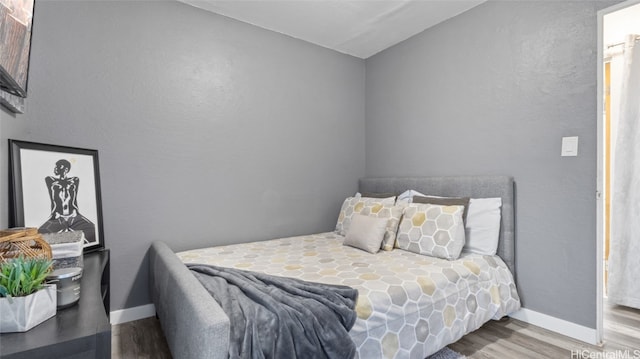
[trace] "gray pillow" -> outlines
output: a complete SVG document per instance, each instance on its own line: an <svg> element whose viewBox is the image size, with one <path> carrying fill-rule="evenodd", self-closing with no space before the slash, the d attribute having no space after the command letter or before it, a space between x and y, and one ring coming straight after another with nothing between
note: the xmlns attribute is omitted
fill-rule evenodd
<svg viewBox="0 0 640 359"><path fill-rule="evenodd" d="M362 194L361 192L361 197L376 198L381 198L396 197L396 194L394 193L381 193L367 192L363 192Z"/></svg>
<svg viewBox="0 0 640 359"><path fill-rule="evenodd" d="M386 232L388 218L383 218L373 217L359 214L355 214L352 218L351 223L345 237L343 244L364 250L370 253L376 253L379 251Z"/></svg>

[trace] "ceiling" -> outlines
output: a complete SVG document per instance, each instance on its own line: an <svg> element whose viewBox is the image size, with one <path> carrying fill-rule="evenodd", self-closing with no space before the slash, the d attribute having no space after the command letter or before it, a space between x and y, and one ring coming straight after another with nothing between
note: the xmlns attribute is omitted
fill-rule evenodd
<svg viewBox="0 0 640 359"><path fill-rule="evenodd" d="M351 0L261 0L177 0L202 9L296 38L343 53L365 59L422 31L472 8L487 0Z"/></svg>

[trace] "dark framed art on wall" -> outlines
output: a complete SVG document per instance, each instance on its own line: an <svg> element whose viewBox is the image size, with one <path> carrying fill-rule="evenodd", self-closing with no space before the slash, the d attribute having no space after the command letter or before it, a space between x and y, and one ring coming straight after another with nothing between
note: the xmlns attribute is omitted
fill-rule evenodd
<svg viewBox="0 0 640 359"><path fill-rule="evenodd" d="M93 150L13 140L9 140L10 184L10 225L17 227L37 227L40 233L52 233L74 231L84 231L84 253L104 248L101 197L99 171L98 150Z"/></svg>

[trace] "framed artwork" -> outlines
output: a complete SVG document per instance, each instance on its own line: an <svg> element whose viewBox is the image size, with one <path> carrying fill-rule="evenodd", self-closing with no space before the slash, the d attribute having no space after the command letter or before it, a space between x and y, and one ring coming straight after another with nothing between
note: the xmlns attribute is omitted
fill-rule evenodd
<svg viewBox="0 0 640 359"><path fill-rule="evenodd" d="M53 233L83 230L85 239L84 253L104 248L104 243L98 154L97 150L84 149L13 140L9 140L10 158L10 204L10 225L16 227L37 227L40 233Z"/></svg>
<svg viewBox="0 0 640 359"><path fill-rule="evenodd" d="M24 113L24 99L27 95L27 83L34 5L34 0L0 0L0 90L0 103L13 112Z"/></svg>

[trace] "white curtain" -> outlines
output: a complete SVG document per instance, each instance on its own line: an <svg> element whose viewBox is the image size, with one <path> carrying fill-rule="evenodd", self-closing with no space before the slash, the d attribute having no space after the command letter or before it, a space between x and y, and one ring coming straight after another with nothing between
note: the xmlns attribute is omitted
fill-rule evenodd
<svg viewBox="0 0 640 359"><path fill-rule="evenodd" d="M615 159L612 186L613 193L612 198L611 231L608 286L607 290L609 301L618 304L632 307L640 308L640 43L636 43L636 35L629 35L625 44L622 88L620 101L617 137L614 152Z"/></svg>

